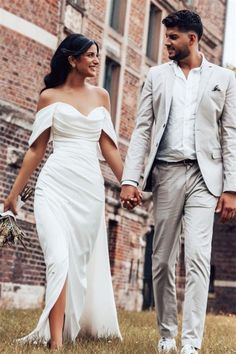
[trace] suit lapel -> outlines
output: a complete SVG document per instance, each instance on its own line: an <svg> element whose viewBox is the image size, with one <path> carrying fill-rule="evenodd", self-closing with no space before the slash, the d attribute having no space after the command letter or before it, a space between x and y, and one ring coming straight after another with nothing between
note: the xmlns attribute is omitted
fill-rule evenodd
<svg viewBox="0 0 236 354"><path fill-rule="evenodd" d="M175 77L174 71L170 62L166 73L165 86L165 118L168 119L171 103L173 94L173 90ZM198 96L197 101L196 108L196 112L197 112L204 93L207 87L210 77L213 72L213 65L205 59L205 65L203 65L202 70L199 86Z"/></svg>
<svg viewBox="0 0 236 354"><path fill-rule="evenodd" d="M174 71L171 63L169 63L168 70L166 74L165 85L165 118L168 119L171 103L173 92L174 83L175 77Z"/></svg>
<svg viewBox="0 0 236 354"><path fill-rule="evenodd" d="M198 96L196 105L196 109L195 112L197 112L204 93L207 87L207 85L209 82L210 77L213 71L213 67L212 64L207 61L206 60L206 64L202 66L202 71L199 84Z"/></svg>

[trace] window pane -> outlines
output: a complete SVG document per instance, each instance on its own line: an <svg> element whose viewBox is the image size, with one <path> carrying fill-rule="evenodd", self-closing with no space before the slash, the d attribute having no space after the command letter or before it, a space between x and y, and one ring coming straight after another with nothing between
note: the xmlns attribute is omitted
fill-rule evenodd
<svg viewBox="0 0 236 354"><path fill-rule="evenodd" d="M110 26L122 35L124 33L124 29L125 17L127 0L111 0L112 4L111 2L110 22Z"/></svg>
<svg viewBox="0 0 236 354"><path fill-rule="evenodd" d="M158 57L159 44L160 36L161 15L161 11L153 4L152 3L150 8L149 23L148 34L147 47L146 54L148 57L154 61L157 61Z"/></svg>
<svg viewBox="0 0 236 354"><path fill-rule="evenodd" d="M85 8L85 1L83 0L67 0L67 4L69 4L75 8L79 10L84 10Z"/></svg>
<svg viewBox="0 0 236 354"><path fill-rule="evenodd" d="M110 95L111 105L111 114L113 122L114 124L115 122L117 104L117 100L119 83L120 70L120 66L118 63L111 59L107 57L106 60L105 69L104 84L104 88L108 91Z"/></svg>
<svg viewBox="0 0 236 354"><path fill-rule="evenodd" d="M211 265L210 274L210 278L209 289L209 293L213 293L215 292L214 288L215 274L215 266L213 265Z"/></svg>
<svg viewBox="0 0 236 354"><path fill-rule="evenodd" d="M109 255L111 271L112 276L114 273L114 269L116 253L117 234L118 225L117 221L113 220L110 219L108 223L108 243Z"/></svg>

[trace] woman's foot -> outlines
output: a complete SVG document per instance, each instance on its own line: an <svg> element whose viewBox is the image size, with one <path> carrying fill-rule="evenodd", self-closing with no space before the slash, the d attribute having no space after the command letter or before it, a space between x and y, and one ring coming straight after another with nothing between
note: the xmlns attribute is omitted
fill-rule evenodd
<svg viewBox="0 0 236 354"><path fill-rule="evenodd" d="M52 341L54 340L49 340L47 344L48 348L51 350L56 350L62 348L62 342Z"/></svg>

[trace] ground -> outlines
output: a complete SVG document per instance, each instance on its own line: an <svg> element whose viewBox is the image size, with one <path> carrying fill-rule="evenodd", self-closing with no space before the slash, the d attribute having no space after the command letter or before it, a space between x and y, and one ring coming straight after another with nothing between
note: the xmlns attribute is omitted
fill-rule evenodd
<svg viewBox="0 0 236 354"><path fill-rule="evenodd" d="M157 353L156 347L157 341L157 337L155 316L154 312L129 312L119 311L119 320L123 337L122 343L118 339L102 340L79 340L74 346L67 344L64 349L55 352L59 354L63 353L70 354L74 353L85 354L152 354ZM22 354L49 353L49 350L41 346L18 346L14 343L14 339L30 332L34 327L40 314L40 310L6 310L0 309L0 354ZM213 315L209 314L207 317L203 347L200 354L231 354L236 353L236 315ZM180 336L177 340L178 347L180 343Z"/></svg>

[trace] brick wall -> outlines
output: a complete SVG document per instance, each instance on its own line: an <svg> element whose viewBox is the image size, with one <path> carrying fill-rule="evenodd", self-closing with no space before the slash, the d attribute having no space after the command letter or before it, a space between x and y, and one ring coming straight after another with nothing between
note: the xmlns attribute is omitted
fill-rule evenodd
<svg viewBox="0 0 236 354"><path fill-rule="evenodd" d="M214 290L209 299L208 308L211 311L216 311L228 313L231 312L235 313L236 303L236 276L235 272L236 266L236 241L235 237L236 229L236 222L234 221L230 222L226 224L221 224L216 216L214 228L214 233L212 247L212 265L214 268Z"/></svg>
<svg viewBox="0 0 236 354"><path fill-rule="evenodd" d="M0 7L8 11L13 14L22 18L40 27L53 34L58 35L59 30L59 26L60 10L62 2L57 0L43 0L37 1L25 0L21 1L15 0L10 1L6 0L1 0Z"/></svg>
<svg viewBox="0 0 236 354"><path fill-rule="evenodd" d="M126 71L124 75L124 81L123 96L121 112L120 128L119 133L121 137L128 139L130 138L130 132L132 132L134 128L135 124L134 118L137 108L137 104L136 100L134 101L135 98L139 96L140 90L140 82L138 78L127 71Z"/></svg>
<svg viewBox="0 0 236 354"><path fill-rule="evenodd" d="M143 45L144 35L144 24L146 15L145 13L146 1L142 0L136 0L138 1L133 1L131 2L131 6L129 24L129 35L128 33L129 40L131 45L135 45L136 50L141 50Z"/></svg>
<svg viewBox="0 0 236 354"><path fill-rule="evenodd" d="M20 211L18 215L19 225L25 232L26 237L25 242L27 249L26 251L20 243L13 247L0 248L0 282L7 283L16 283L39 286L45 285L45 265L43 260L42 253L37 237L35 223L33 215L33 197L30 198ZM33 119L32 113L22 110L16 110L14 105L0 105L0 120L1 142L0 167L0 181L1 179L0 189L1 201L7 195L18 171L28 144L28 140L30 135L29 124L26 122ZM30 181L30 185L34 187L38 175L45 161L45 159L33 174ZM49 146L46 155L47 157L51 148L49 144ZM21 126L17 123L21 121Z"/></svg>
<svg viewBox="0 0 236 354"><path fill-rule="evenodd" d="M0 45L1 50L0 63L2 70L0 71L1 93L1 100L13 103L19 107L24 108L35 113L39 92L43 85L43 78L45 74L49 69L49 63L53 51L26 37L11 30L0 27L0 36L1 40Z"/></svg>

